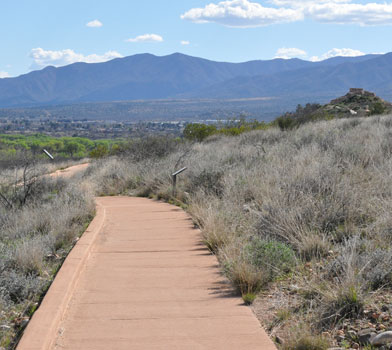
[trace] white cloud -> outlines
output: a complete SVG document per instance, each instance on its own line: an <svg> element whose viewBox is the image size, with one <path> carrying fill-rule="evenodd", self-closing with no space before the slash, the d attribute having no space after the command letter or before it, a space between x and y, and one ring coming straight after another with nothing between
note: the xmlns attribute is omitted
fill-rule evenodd
<svg viewBox="0 0 392 350"><path fill-rule="evenodd" d="M4 71L0 71L0 80L2 78L6 78L10 77L9 73Z"/></svg>
<svg viewBox="0 0 392 350"><path fill-rule="evenodd" d="M192 8L180 17L197 23L202 23L213 22L233 27L253 27L262 26L285 22L291 22L300 21L307 18L312 19L318 22L340 24L354 24L363 26L372 25L392 25L392 2L378 3L374 2L358 3L358 0L268 0L272 7L266 7L257 2L250 0L228 0L215 3L211 3L202 8Z"/></svg>
<svg viewBox="0 0 392 350"><path fill-rule="evenodd" d="M86 24L87 27L94 27L92 28L96 27L94 28L98 27L102 27L103 25L104 24L100 21L96 19L92 21L91 21Z"/></svg>
<svg viewBox="0 0 392 350"><path fill-rule="evenodd" d="M287 8L279 8L265 7L258 3L247 0L228 0L220 2L217 4L212 3L202 8L194 8L181 15L182 19L188 20L199 23L213 22L233 27L253 27L264 26L278 23L298 21L304 18L302 12L295 9Z"/></svg>
<svg viewBox="0 0 392 350"><path fill-rule="evenodd" d="M339 3L326 3L324 4L318 4L310 5L306 10L310 17L317 21L321 22L341 24L358 24L362 26L371 25L388 25L392 24L392 3L369 3L365 4L351 3L337 4Z"/></svg>
<svg viewBox="0 0 392 350"><path fill-rule="evenodd" d="M269 2L275 4L273 5L281 6L285 6L297 8L305 8L309 6L310 5L322 4L329 3L348 3L352 1L350 0L270 0Z"/></svg>
<svg viewBox="0 0 392 350"><path fill-rule="evenodd" d="M315 62L325 60L329 58L341 56L342 57L351 57L362 56L366 54L358 50L347 48L337 49L339 48L335 48L331 50L320 56L314 56L310 58L310 60Z"/></svg>
<svg viewBox="0 0 392 350"><path fill-rule="evenodd" d="M296 57L304 57L308 54L305 51L298 48L281 48L277 50L275 57L276 58L288 59Z"/></svg>
<svg viewBox="0 0 392 350"><path fill-rule="evenodd" d="M141 35L134 38L130 38L125 41L129 42L163 42L163 40L162 36L155 34L143 34L145 35Z"/></svg>
<svg viewBox="0 0 392 350"><path fill-rule="evenodd" d="M182 42L181 40L181 45L190 45L190 41L183 40Z"/></svg>
<svg viewBox="0 0 392 350"><path fill-rule="evenodd" d="M102 55L92 54L86 56L82 54L76 52L70 49L55 51L45 50L41 48L35 48L31 50L31 51L29 56L33 59L33 63L31 66L32 69L39 69L50 65L58 67L78 62L94 63L103 62L116 58L124 57L121 54L115 51L109 51Z"/></svg>

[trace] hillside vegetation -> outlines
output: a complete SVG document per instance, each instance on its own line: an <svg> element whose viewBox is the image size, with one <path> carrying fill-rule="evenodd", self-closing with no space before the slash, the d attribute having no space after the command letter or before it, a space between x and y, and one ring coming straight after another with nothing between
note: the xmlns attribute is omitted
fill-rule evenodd
<svg viewBox="0 0 392 350"><path fill-rule="evenodd" d="M392 124L391 115L370 117L372 108L368 102L350 106L351 96L329 104L356 110L357 114L332 113L318 118L318 112L328 110L330 106L308 105L269 124L239 120L215 126L189 124L184 131L185 139L151 137L110 144L107 148L88 140L79 140L95 159L85 173L69 180L38 176L48 172L48 168L40 168L33 162L35 142L48 142L47 148L57 140L42 136L2 138L3 145L26 144L32 158L22 158L23 168L8 165L0 173L0 347L11 349L69 250L94 213L93 196L121 195L146 196L167 201L186 209L202 232L203 241L219 260L224 274L231 280L246 303L251 304L265 327L283 350L324 350L331 346L371 348L367 344L371 335L392 327ZM171 173L186 166L187 170L178 176L177 190L173 193ZM384 113L388 113L390 105L374 96L365 94L377 106L381 103ZM62 141L64 148L69 139L65 137ZM362 109L368 117L360 117Z"/></svg>
<svg viewBox="0 0 392 350"><path fill-rule="evenodd" d="M43 134L23 135L18 135L0 134L0 167L7 167L11 164L21 164L25 163L27 159L47 159L43 152L43 148L49 151L58 161L70 159L79 159L87 157L94 158L116 153L124 143L122 139L116 140L98 140L94 141L86 138L76 137L61 137L57 138L48 136Z"/></svg>
<svg viewBox="0 0 392 350"><path fill-rule="evenodd" d="M388 117L341 119L306 124L288 131L275 128L244 133L236 137L213 135L202 143L180 144L163 154L139 158L136 149L120 158L105 159L92 165L86 173L85 182L93 187L98 195L124 194L162 198L186 208L202 231L204 242L217 256L224 272L237 287L246 302L252 302L256 295L261 292L256 300L256 310L267 328L288 349L324 349L328 346L358 344L361 330L366 328L376 332L392 326L391 310L392 296L392 241L390 233L392 228L392 119ZM170 172L185 165L189 169L179 177L176 194L173 198ZM258 305L267 305L268 309L260 309Z"/></svg>
<svg viewBox="0 0 392 350"><path fill-rule="evenodd" d="M292 128L308 122L322 120L329 120L337 118L342 118L363 117L377 115L387 114L392 112L392 104L382 99L371 92L366 91L362 89L351 89L346 95L331 101L330 103L324 105L316 104L308 104L305 106L298 105L296 111L287 113L276 119L272 124L278 125L282 129Z"/></svg>
<svg viewBox="0 0 392 350"><path fill-rule="evenodd" d="M53 168L31 163L26 163L23 168L9 167L5 170L0 170L0 349L14 349L22 330L27 324L69 251L94 215L95 208L92 193L88 192L76 181L41 176Z"/></svg>

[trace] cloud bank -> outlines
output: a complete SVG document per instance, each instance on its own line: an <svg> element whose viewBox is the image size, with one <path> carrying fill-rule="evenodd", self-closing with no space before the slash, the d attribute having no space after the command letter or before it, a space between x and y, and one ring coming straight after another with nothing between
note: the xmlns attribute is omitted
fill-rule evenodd
<svg viewBox="0 0 392 350"><path fill-rule="evenodd" d="M277 50L275 57L276 58L288 59L298 57L303 57L307 56L307 52L298 48L281 48Z"/></svg>
<svg viewBox="0 0 392 350"><path fill-rule="evenodd" d="M346 48L334 48L319 56L313 56L308 59L314 62L322 61L327 59L340 56L341 57L355 57L364 55L366 54L356 49ZM281 48L277 50L274 58L280 58L284 59L299 58L307 59L308 55L306 51L298 48Z"/></svg>
<svg viewBox="0 0 392 350"><path fill-rule="evenodd" d="M358 50L347 48L337 49L339 48L333 48L324 54L320 56L311 56L310 60L315 62L325 60L334 57L339 57L337 56L346 57L353 57L362 56L366 54Z"/></svg>
<svg viewBox="0 0 392 350"><path fill-rule="evenodd" d="M45 50L41 48L35 48L31 50L31 51L29 56L34 60L30 68L33 69L39 69L50 65L51 66L59 67L77 62L96 63L108 61L115 58L119 58L123 57L121 54L115 51L109 51L101 55L96 54L84 55L76 52L70 49L68 49L57 51Z"/></svg>
<svg viewBox="0 0 392 350"><path fill-rule="evenodd" d="M256 27L288 22L294 22L301 21L305 19L311 19L318 22L340 24L354 24L362 26L387 25L392 25L392 2L377 3L373 2L361 3L357 3L352 0L268 0L269 6L264 6L257 2L250 0L228 0L215 3L211 3L202 8L193 8L181 15L182 19L191 21L197 23L206 23L210 22L232 27Z"/></svg>

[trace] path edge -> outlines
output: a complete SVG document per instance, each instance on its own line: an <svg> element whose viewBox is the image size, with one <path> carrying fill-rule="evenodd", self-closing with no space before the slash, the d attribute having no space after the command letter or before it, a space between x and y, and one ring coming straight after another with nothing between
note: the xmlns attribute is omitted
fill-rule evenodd
<svg viewBox="0 0 392 350"><path fill-rule="evenodd" d="M105 208L96 201L96 215L89 225L86 230L68 255L47 292L40 306L34 314L27 326L16 348L18 350L47 350L53 348L57 339L60 324L66 311L82 271L85 266L90 254L95 241L104 223L106 214Z"/></svg>

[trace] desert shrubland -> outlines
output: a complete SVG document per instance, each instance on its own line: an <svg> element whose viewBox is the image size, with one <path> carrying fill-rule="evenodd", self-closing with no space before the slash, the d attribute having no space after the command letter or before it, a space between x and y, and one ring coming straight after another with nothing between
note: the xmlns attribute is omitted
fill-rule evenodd
<svg viewBox="0 0 392 350"><path fill-rule="evenodd" d="M17 168L4 170L1 175L0 191L5 200L0 201L0 348L13 348L20 332L37 306L62 262L77 239L93 216L95 208L92 193L75 182L75 179L53 178L42 175L51 170L52 166L48 167L37 164L27 164L21 169Z"/></svg>
<svg viewBox="0 0 392 350"><path fill-rule="evenodd" d="M314 335L339 328L346 320L358 318L375 292L391 288L392 210L392 125L390 116L332 120L306 124L290 130L271 127L266 130L256 130L233 137L215 135L199 143L178 142L163 156L150 148L151 157L139 159L136 147L116 158L96 162L85 176L97 194L123 194L155 197L171 201L187 209L200 229L205 243L221 262L222 270L244 296L267 290L273 286L282 286L296 296L295 318L302 321ZM189 169L179 176L175 198L171 191L171 172L184 166ZM325 348L325 338L319 338L319 348ZM150 147L165 147L157 143ZM303 342L312 342L305 337Z"/></svg>

